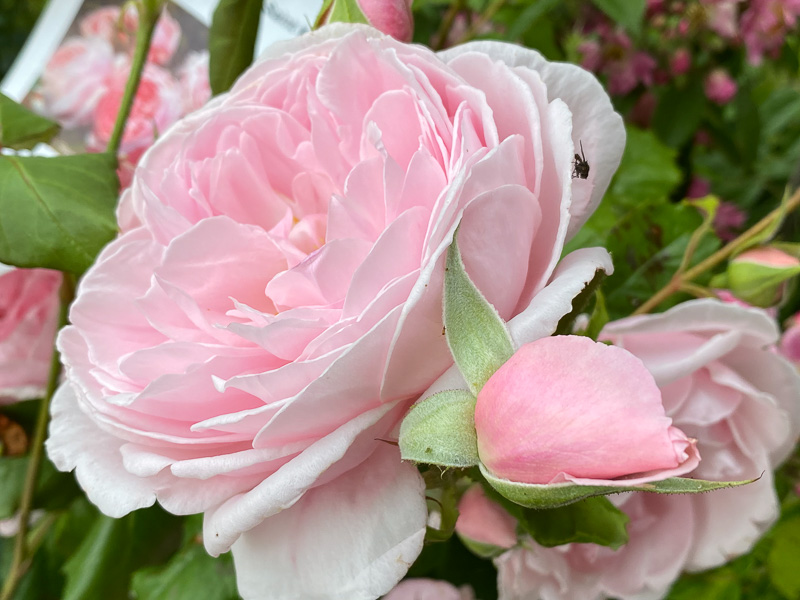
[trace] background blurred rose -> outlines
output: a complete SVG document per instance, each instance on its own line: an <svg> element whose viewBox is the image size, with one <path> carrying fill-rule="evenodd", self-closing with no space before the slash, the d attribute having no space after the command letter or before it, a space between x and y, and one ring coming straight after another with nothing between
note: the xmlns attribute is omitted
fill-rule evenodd
<svg viewBox="0 0 800 600"><path fill-rule="evenodd" d="M59 47L46 66L37 90L38 98L34 97L35 108L44 115L54 119L66 127L73 128L91 123L95 106L106 90L107 81L113 71L114 65L114 53L110 44L99 38L86 38L74 37L68 39Z"/></svg>
<svg viewBox="0 0 800 600"><path fill-rule="evenodd" d="M463 586L458 588L446 582L420 578L418 579L408 579L403 581L388 594L384 598L384 600L474 600L475 596L471 589L467 586Z"/></svg>
<svg viewBox="0 0 800 600"><path fill-rule="evenodd" d="M35 398L43 393L48 379L58 316L60 273L42 269L19 269L0 266L0 405L22 399Z"/></svg>
<svg viewBox="0 0 800 600"><path fill-rule="evenodd" d="M156 501L175 513L206 512L204 541L212 555L233 548L242 596L373 598L394 587L421 548L427 514L418 470L401 462L396 448L376 440L390 435L408 407L453 361L442 333L441 295L445 252L460 220L460 244L468 272L505 318L520 317L547 289L569 228L577 228L596 206L620 158L624 135L619 118L594 77L575 66L546 63L538 54L505 44L471 44L438 56L421 47L404 45L367 27L338 25L274 46L224 96L177 124L146 153L120 206L121 237L108 246L84 278L60 343L70 383L55 397L48 452L60 469L74 469L89 498L108 514L119 515ZM556 323L608 253L598 249L581 251L557 274L575 290L544 303ZM572 179L574 145L579 139L593 162L589 179Z"/></svg>

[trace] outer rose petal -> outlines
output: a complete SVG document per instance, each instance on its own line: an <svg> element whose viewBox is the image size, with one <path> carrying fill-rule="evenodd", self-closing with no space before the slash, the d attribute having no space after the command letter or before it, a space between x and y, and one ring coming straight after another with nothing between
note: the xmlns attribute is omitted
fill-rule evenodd
<svg viewBox="0 0 800 600"><path fill-rule="evenodd" d="M144 479L130 474L124 469L119 449L123 441L103 431L85 414L78 404L76 394L68 382L58 388L52 400L51 409L52 418L48 438L45 444L49 459L62 471L75 471L78 482L92 503L108 516L119 518L135 510L153 505L156 499L151 483Z"/></svg>
<svg viewBox="0 0 800 600"><path fill-rule="evenodd" d="M625 131L621 116L615 113L609 98L596 78L590 72L571 64L546 61L538 52L520 46L489 41L480 41L460 45L440 53L445 60L449 61L460 55L471 52L483 53L510 66L527 68L539 73L546 86L549 99L559 98L567 104L572 113L572 136L574 151L578 153L581 141L590 169L589 178L585 180L573 180L573 194L569 210L571 217L566 238L572 237L598 206L620 162L625 143Z"/></svg>
<svg viewBox="0 0 800 600"><path fill-rule="evenodd" d="M422 548L427 518L423 481L415 467L401 461L396 448L382 444L365 463L328 484L310 491L295 504L242 535L233 547L239 590L245 600L268 598L272 600L316 599L323 600L370 600L389 591L403 576Z"/></svg>

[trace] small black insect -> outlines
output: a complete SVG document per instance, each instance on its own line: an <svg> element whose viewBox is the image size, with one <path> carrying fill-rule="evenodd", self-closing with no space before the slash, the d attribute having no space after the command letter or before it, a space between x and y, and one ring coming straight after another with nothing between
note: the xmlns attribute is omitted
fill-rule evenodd
<svg viewBox="0 0 800 600"><path fill-rule="evenodd" d="M580 156L577 152L574 156L572 178L576 178L587 179L590 171L590 166L585 157L581 140L580 144L581 152Z"/></svg>

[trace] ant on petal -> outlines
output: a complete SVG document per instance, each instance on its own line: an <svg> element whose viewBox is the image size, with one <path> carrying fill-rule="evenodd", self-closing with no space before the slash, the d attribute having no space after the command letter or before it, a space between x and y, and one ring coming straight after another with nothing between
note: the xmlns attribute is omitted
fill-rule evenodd
<svg viewBox="0 0 800 600"><path fill-rule="evenodd" d="M581 140L580 144L581 154L575 153L573 165L572 178L576 178L587 179L590 171L590 166L585 157Z"/></svg>

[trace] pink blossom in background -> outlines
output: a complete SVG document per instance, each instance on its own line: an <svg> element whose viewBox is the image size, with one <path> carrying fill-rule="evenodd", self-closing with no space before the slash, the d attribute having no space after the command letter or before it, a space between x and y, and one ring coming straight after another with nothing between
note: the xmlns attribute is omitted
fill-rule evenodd
<svg viewBox="0 0 800 600"><path fill-rule="evenodd" d="M120 237L106 247L80 284L69 325L58 338L69 382L54 397L48 452L59 469L73 470L90 499L113 517L158 502L177 514L205 512L204 541L212 555L232 548L242 597L373 599L395 587L422 548L427 516L423 482L415 466L400 462L398 448L377 440L391 436L409 406L441 375L452 373L453 361L442 333L441 301L445 253L460 222L459 242L468 273L523 343L550 334L597 269L613 270L603 249L582 249L559 261L564 242L593 212L621 158L625 129L595 77L573 65L549 63L534 51L503 43L477 42L439 53L398 42L366 26L335 24L271 47L226 93L170 128L143 157L119 207ZM572 179L574 148L579 139L593 167L589 179Z"/></svg>
<svg viewBox="0 0 800 600"><path fill-rule="evenodd" d="M796 315L789 320L788 326L781 338L779 348L781 353L788 359L800 367L800 321Z"/></svg>
<svg viewBox="0 0 800 600"><path fill-rule="evenodd" d="M143 72L128 121L122 139L121 152L128 153L148 147L173 123L182 115L183 109L180 86L169 72L153 64L147 64ZM107 89L98 101L95 111L93 128L88 143L90 150L103 151L107 145L114 126L128 77L130 66L126 58L118 57L125 63L116 65L114 75L109 79Z"/></svg>
<svg viewBox="0 0 800 600"><path fill-rule="evenodd" d="M596 73L606 75L608 79L608 91L613 95L623 95L628 93L641 83L646 86L652 85L657 64L654 58L645 52L634 49L629 37L621 30L612 28L604 23L599 23L594 32L600 39L589 39L581 43L579 50L582 56L581 61L582 66Z"/></svg>
<svg viewBox="0 0 800 600"><path fill-rule="evenodd" d="M747 51L748 59L751 64L760 65L765 54L774 55L779 52L787 32L795 27L800 10L800 0L752 0L747 3L747 8L742 15L740 24L742 35Z"/></svg>
<svg viewBox="0 0 800 600"><path fill-rule="evenodd" d="M516 520L510 515L498 504L487 498L480 483L470 487L461 498L458 505L459 514L456 524L456 531L461 537L483 545L506 549L513 547L517 544L516 525Z"/></svg>
<svg viewBox="0 0 800 600"><path fill-rule="evenodd" d="M743 0L701 0L705 10L707 26L721 37L727 39L735 39L739 33L739 6Z"/></svg>
<svg viewBox="0 0 800 600"><path fill-rule="evenodd" d="M192 52L187 55L177 74L179 79L183 101L183 112L187 114L202 107L211 97L208 66L209 62L209 51Z"/></svg>
<svg viewBox="0 0 800 600"><path fill-rule="evenodd" d="M678 48L672 56L670 62L670 69L673 76L676 76L684 74L691 68L691 55L688 49L684 48Z"/></svg>
<svg viewBox="0 0 800 600"><path fill-rule="evenodd" d="M709 100L720 105L724 105L731 101L737 92L738 88L736 83L726 70L718 68L711 71L706 77L704 86L705 94Z"/></svg>
<svg viewBox="0 0 800 600"><path fill-rule="evenodd" d="M727 201L722 201L719 205L713 223L714 229L719 238L726 242L730 241L736 238L748 219L746 213L735 204Z"/></svg>
<svg viewBox="0 0 800 600"><path fill-rule="evenodd" d="M698 176L693 176L690 182L689 188L687 190L686 197L691 199L702 198L709 195L711 192L710 182L706 179Z"/></svg>
<svg viewBox="0 0 800 600"><path fill-rule="evenodd" d="M73 37L66 40L52 56L45 68L33 102L37 111L69 128L91 124L94 108L106 90L107 80L113 71L114 65L114 54L111 45L102 39Z"/></svg>
<svg viewBox="0 0 800 600"><path fill-rule="evenodd" d="M451 584L443 581L421 578L411 578L403 581L388 594L382 600L474 600L475 598L473 591L469 586L464 586L457 588Z"/></svg>
<svg viewBox="0 0 800 600"><path fill-rule="evenodd" d="M60 273L42 269L24 269L10 268L0 265L0 405L23 399L35 398L43 393L48 379L58 318Z"/></svg>
<svg viewBox="0 0 800 600"><path fill-rule="evenodd" d="M119 6L104 6L92 11L82 18L79 27L82 37L97 37L105 40L116 47L120 47L125 53L132 54L135 46L135 40L139 25L137 9L134 4L128 4L124 11ZM160 17L153 34L147 60L158 65L164 65L170 61L179 46L181 35L180 25L170 14L166 7Z"/></svg>
<svg viewBox="0 0 800 600"><path fill-rule="evenodd" d="M491 376L478 394L474 417L479 457L486 469L496 477L522 483L541 484L571 482L586 485L614 485L620 477L622 485L655 481L687 473L697 466L699 459L693 442L665 416L658 387L640 359L620 348L593 341L587 337L562 335L540 339L523 346Z"/></svg>
<svg viewBox="0 0 800 600"><path fill-rule="evenodd" d="M612 597L628 600L663 597L681 571L697 571L715 567L747 552L776 519L780 510L772 483L772 472L786 457L800 436L800 376L788 362L770 348L779 340L776 323L763 312L706 299L686 302L662 314L632 317L608 324L601 336L639 357L652 373L661 390L666 414L689 435L696 438L703 460L691 476L711 480L738 480L761 477L758 481L743 487L693 496L667 496L636 494L609 497L629 516L629 543L615 552L605 547L581 544L546 549L529 540L526 548L512 549L497 559L501 600L521 600L535 597L543 600L598 599Z"/></svg>

